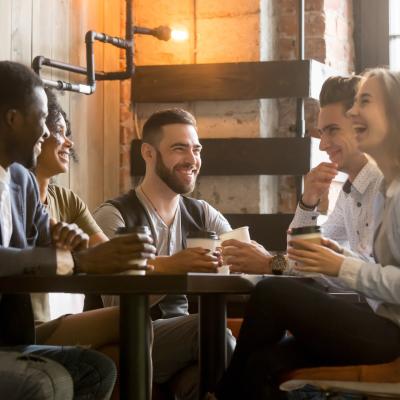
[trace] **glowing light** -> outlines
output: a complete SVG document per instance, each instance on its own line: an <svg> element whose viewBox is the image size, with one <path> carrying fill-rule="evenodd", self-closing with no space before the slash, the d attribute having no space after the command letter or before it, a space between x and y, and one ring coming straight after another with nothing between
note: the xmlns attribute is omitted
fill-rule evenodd
<svg viewBox="0 0 400 400"><path fill-rule="evenodd" d="M180 42L185 41L188 39L189 35L187 30L181 29L176 29L172 28L171 31L171 38L172 40Z"/></svg>

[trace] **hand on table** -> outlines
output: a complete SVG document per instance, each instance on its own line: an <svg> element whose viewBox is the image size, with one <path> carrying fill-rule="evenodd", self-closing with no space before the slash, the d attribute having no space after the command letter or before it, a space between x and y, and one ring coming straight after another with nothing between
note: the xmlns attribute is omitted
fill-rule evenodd
<svg viewBox="0 0 400 400"><path fill-rule="evenodd" d="M216 273L219 266L221 265L219 252L216 252L212 255L209 254L209 250L199 247L195 248L187 248L171 256L162 257L158 257L153 262L156 271L168 273L180 273L195 272Z"/></svg>
<svg viewBox="0 0 400 400"><path fill-rule="evenodd" d="M268 251L263 246L256 242L246 243L233 239L222 242L222 249L223 259L225 263L230 265L230 272L241 272L251 274L265 274L271 272L270 263L272 257Z"/></svg>
<svg viewBox="0 0 400 400"><path fill-rule="evenodd" d="M304 240L298 239L291 239L289 243L288 253L289 259L297 261L297 264L293 267L298 271L303 272L320 273L331 276L338 276L343 261L345 257L331 248ZM329 241L331 244L335 242Z"/></svg>
<svg viewBox="0 0 400 400"><path fill-rule="evenodd" d="M147 235L135 233L117 236L106 242L82 251L74 253L77 271L92 274L98 274L119 273L135 268L128 263L134 259L152 259L155 257L156 249L153 245L153 241L151 237Z"/></svg>
<svg viewBox="0 0 400 400"><path fill-rule="evenodd" d="M309 173L305 176L304 183L304 191L302 196L302 200L304 204L310 207L316 205L324 194L328 191L332 181L338 172L337 168L337 164L333 163L322 162L316 167L310 170Z"/></svg>
<svg viewBox="0 0 400 400"><path fill-rule="evenodd" d="M85 233L75 224L68 224L64 222L58 222L52 218L50 220L50 229L51 233L52 241L55 246L60 249L73 251L73 250L77 251L82 250L88 248L89 242L89 236Z"/></svg>

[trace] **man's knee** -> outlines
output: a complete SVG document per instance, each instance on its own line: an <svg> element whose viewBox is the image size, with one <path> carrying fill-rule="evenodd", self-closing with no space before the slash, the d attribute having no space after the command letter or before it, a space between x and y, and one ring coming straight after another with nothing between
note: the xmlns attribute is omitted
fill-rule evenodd
<svg viewBox="0 0 400 400"><path fill-rule="evenodd" d="M189 315L187 316L178 317L167 319L161 319L153 322L154 330L154 344L152 353L154 369L154 382L161 383L165 382L169 379L177 372L196 361L198 357L198 315Z"/></svg>
<svg viewBox="0 0 400 400"><path fill-rule="evenodd" d="M60 400L73 398L73 384L71 376L63 366L52 360L33 355L27 355L15 352L0 352L0 365L0 391L4 397L10 400Z"/></svg>
<svg viewBox="0 0 400 400"><path fill-rule="evenodd" d="M77 398L90 395L94 398L108 398L114 386L116 378L116 367L112 360L103 354L96 351L80 347L66 346L61 347L55 346L27 346L26 353L37 355L48 358L62 365L72 377L74 388L74 394Z"/></svg>
<svg viewBox="0 0 400 400"><path fill-rule="evenodd" d="M116 367L113 361L105 355L99 352L92 350L82 349L83 353L81 359L82 369L84 365L88 366L80 373L79 385L82 389L82 393L87 392L95 393L94 398L106 399L110 396L115 384L117 373Z"/></svg>

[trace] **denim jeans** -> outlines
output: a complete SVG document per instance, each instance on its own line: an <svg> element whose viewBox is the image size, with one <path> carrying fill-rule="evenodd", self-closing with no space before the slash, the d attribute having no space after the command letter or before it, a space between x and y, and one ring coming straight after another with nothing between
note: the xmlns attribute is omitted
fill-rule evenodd
<svg viewBox="0 0 400 400"><path fill-rule="evenodd" d="M34 355L24 355L23 353L12 351L0 351L0 397L9 400L71 400L73 397L73 383L70 375L65 368L55 361Z"/></svg>
<svg viewBox="0 0 400 400"><path fill-rule="evenodd" d="M106 356L98 352L80 347L30 345L10 348L6 350L18 351L23 353L23 355L34 355L50 359L60 364L67 370L73 381L74 395L73 399L80 400L105 400L110 398L116 379L116 368L113 362Z"/></svg>

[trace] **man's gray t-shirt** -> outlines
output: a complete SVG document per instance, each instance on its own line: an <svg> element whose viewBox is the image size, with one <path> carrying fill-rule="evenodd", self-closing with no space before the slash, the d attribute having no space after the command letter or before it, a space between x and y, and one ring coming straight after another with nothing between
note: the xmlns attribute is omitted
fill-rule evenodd
<svg viewBox="0 0 400 400"><path fill-rule="evenodd" d="M144 195L138 186L135 190L137 197L145 209L150 218L150 222L155 233L154 239L158 256L167 256L172 255L182 250L182 240L181 215L179 203L173 221L169 227L164 222L160 217L149 200ZM106 235L110 238L114 236L117 229L125 226L125 222L121 214L117 208L108 203L104 203L96 209L93 215L97 223ZM205 228L209 231L215 231L218 235L232 230L230 224L222 214L205 201L201 200L200 201L204 209L205 221ZM113 306L119 304L119 298L116 296L103 296L103 301L106 306ZM181 307L178 304L179 310L175 309L170 311L173 315L180 314L187 314L187 306Z"/></svg>

